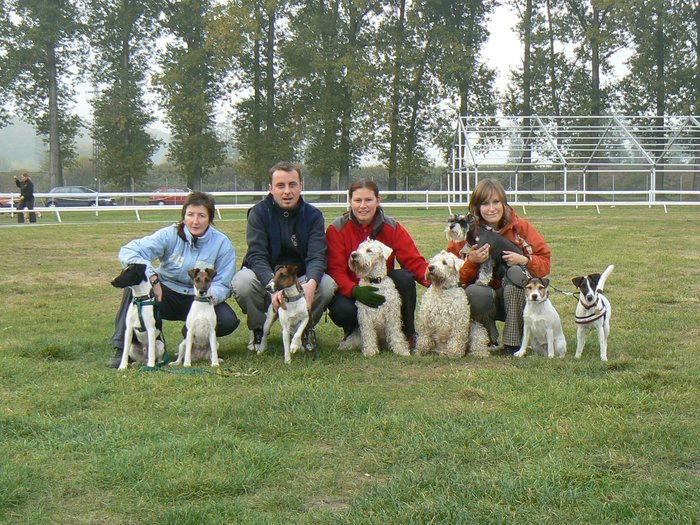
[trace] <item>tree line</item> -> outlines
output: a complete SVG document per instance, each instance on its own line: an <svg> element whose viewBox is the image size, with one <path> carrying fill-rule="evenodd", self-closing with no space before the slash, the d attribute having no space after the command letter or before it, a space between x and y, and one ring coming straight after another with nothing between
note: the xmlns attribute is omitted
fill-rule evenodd
<svg viewBox="0 0 700 525"><path fill-rule="evenodd" d="M267 168L280 159L298 159L326 190L335 180L340 187L348 185L351 169L367 156L378 158L388 170L388 189L395 190L404 179L420 175L430 164L429 151L436 148L449 156L455 115L565 115L601 115L614 112L657 118L661 130L666 114L700 114L700 0L506 0L517 13L521 48L511 50L523 60L511 74L505 94L495 88L495 72L482 53L489 36L487 24L497 0L101 0L0 0L0 126L7 124L11 107L25 120L33 124L48 144L51 186L63 184L63 168L77 158L74 139L83 122L73 113L78 84L94 86L92 136L98 146L101 177L126 190L147 178L158 142L146 132L160 108L170 129L169 159L177 166L188 186L196 189L235 149L241 173L255 182L256 190L264 187ZM625 78L603 81L612 68L611 58L622 48L629 51ZM230 107L225 134L216 128L216 116L223 106Z"/></svg>

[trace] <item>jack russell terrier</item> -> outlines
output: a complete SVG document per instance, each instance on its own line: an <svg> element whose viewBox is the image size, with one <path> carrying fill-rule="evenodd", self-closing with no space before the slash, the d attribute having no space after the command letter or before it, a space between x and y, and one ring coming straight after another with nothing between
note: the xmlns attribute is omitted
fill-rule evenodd
<svg viewBox="0 0 700 525"><path fill-rule="evenodd" d="M215 330L217 319L210 292L211 283L216 275L216 270L212 268L203 269L193 268L188 272L194 283L194 298L186 319L186 336L179 346L178 356L174 364L181 364L185 367L191 367L192 360L204 360L210 357L211 367L219 367L218 350L218 343Z"/></svg>
<svg viewBox="0 0 700 525"><path fill-rule="evenodd" d="M533 277L526 282L525 291L527 301L523 312L524 326L524 332L521 347L513 356L520 357L525 356L529 344L537 353L546 354L548 358L553 358L555 354L559 357L564 357L566 353L566 341L563 331L560 317L549 298L549 279Z"/></svg>
<svg viewBox="0 0 700 525"><path fill-rule="evenodd" d="M151 284L146 275L146 264L128 264L118 276L111 281L112 286L122 289L129 287L132 291L132 300L127 311L123 350L121 359L118 369L123 370L127 368L129 363L129 358L138 362L146 362L147 366L151 368L155 367L156 362L162 362L165 351L165 346L161 336L162 323L157 314L157 304L152 292Z"/></svg>
<svg viewBox="0 0 700 525"><path fill-rule="evenodd" d="M607 279L614 269L614 265L609 265L602 274L592 274L573 278L572 282L579 290L579 298L575 313L577 328L577 347L575 357L580 358L582 354L588 332L593 329L597 329L600 349L600 357L602 361L607 361L607 340L610 332L611 304L607 297L602 293Z"/></svg>
<svg viewBox="0 0 700 525"><path fill-rule="evenodd" d="M263 329L263 335L258 353L260 356L267 348L267 343L271 326L278 317L282 328L282 336L284 348L284 362L288 365L291 361L291 355L296 353L302 346L302 336L309 322L309 313L306 299L297 275L300 267L293 265L279 265L275 269L270 292L282 291L280 307L275 314L272 304L268 308L266 320Z"/></svg>

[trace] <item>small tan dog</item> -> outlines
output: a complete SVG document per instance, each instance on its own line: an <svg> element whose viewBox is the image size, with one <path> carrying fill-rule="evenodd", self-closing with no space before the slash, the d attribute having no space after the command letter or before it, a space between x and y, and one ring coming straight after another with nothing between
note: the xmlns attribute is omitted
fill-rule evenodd
<svg viewBox="0 0 700 525"><path fill-rule="evenodd" d="M525 294L527 300L523 314L524 324L524 332L520 349L513 355L517 357L524 357L529 345L534 351L540 354L544 354L553 359L555 354L559 357L564 357L566 353L566 340L564 335L560 317L549 298L549 279L533 277L527 280L525 287Z"/></svg>
<svg viewBox="0 0 700 525"><path fill-rule="evenodd" d="M464 289L459 286L459 272L465 261L444 250L432 257L426 270L426 278L431 284L422 297L418 318L418 330L419 336L416 348L416 355L424 355L432 351L444 356L455 357L463 357L468 349L470 329L470 306Z"/></svg>

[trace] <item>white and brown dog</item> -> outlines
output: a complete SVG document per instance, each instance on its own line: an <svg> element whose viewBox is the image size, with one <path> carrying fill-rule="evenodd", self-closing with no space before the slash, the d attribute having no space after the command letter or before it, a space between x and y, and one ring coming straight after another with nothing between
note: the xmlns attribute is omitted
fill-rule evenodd
<svg viewBox="0 0 700 525"><path fill-rule="evenodd" d="M122 370L128 368L129 358L137 362L145 362L149 368L155 367L156 362L162 362L165 351L165 347L161 334L161 323L158 317L156 301L152 293L152 287L146 275L146 264L129 264L122 271L111 283L114 287L122 289L129 287L132 292L132 300L127 311L123 350L121 360L118 368Z"/></svg>
<svg viewBox="0 0 700 525"><path fill-rule="evenodd" d="M379 354L381 340L386 340L389 349L397 355L410 356L410 350L405 336L402 331L401 298L392 280L387 277L387 260L393 250L379 241L372 239L366 239L350 255L348 263L351 270L359 276L359 286L371 286L376 288L376 293L381 295L385 298L385 302L374 309L357 301L359 327L362 340L362 353L367 357Z"/></svg>
<svg viewBox="0 0 700 525"><path fill-rule="evenodd" d="M526 303L523 314L524 324L524 330L521 347L513 356L520 357L525 356L528 346L538 353L553 359L555 354L559 357L564 357L566 353L566 341L563 331L560 317L549 298L549 279L533 277L528 280L525 285Z"/></svg>
<svg viewBox="0 0 700 525"><path fill-rule="evenodd" d="M219 367L218 348L218 343L215 330L217 319L210 292L210 288L217 271L213 267L202 270L194 268L188 272L194 283L194 298L186 319L187 332L184 340L180 343L178 356L174 364L181 364L185 367L190 367L192 361L209 359L212 367Z"/></svg>
<svg viewBox="0 0 700 525"><path fill-rule="evenodd" d="M480 355L489 355L485 345L473 344L469 338L477 333L473 329L470 320L470 306L465 290L459 286L459 272L465 261L444 250L432 257L426 271L426 278L431 284L422 297L418 318L418 329L419 335L416 351L416 355L424 355L432 351L444 356L455 357L464 356L467 351Z"/></svg>
<svg viewBox="0 0 700 525"><path fill-rule="evenodd" d="M610 330L610 320L612 312L610 300L602 293L607 279L614 269L614 265L609 265L602 274L592 274L573 278L572 282L579 290L579 298L575 313L577 328L577 345L575 357L580 358L582 354L588 332L593 329L597 330L600 350L600 357L602 361L607 361L607 342Z"/></svg>
<svg viewBox="0 0 700 525"><path fill-rule="evenodd" d="M275 320L279 318L282 329L282 336L284 348L284 362L288 365L291 361L291 356L297 352L302 346L302 337L310 319L309 312L303 289L298 279L298 273L299 267L295 265L280 265L275 268L271 292L282 290L282 298L278 311L274 312L272 305L269 306L265 323L263 329L263 336L257 354L261 355L267 348L268 339L271 327Z"/></svg>

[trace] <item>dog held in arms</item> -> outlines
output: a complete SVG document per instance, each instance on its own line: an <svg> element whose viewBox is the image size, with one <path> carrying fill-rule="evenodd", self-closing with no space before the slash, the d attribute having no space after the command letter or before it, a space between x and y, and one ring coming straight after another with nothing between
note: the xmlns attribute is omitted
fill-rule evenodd
<svg viewBox="0 0 700 525"><path fill-rule="evenodd" d="M548 358L553 358L555 354L559 357L564 357L566 353L566 340L564 335L560 317L549 297L549 279L533 277L527 280L525 287L526 303L523 314L524 324L524 331L520 349L513 355L517 357L525 356L528 346L532 347L537 353L547 355Z"/></svg>
<svg viewBox="0 0 700 525"><path fill-rule="evenodd" d="M522 254L520 247L494 230L478 226L478 217L472 214L450 215L448 218L447 225L445 229L447 240L457 243L464 243L460 251L461 256L465 259L474 245L481 247L485 244L490 244L489 260L480 265L479 272L475 283L484 286L489 286L494 277L501 278L507 273L508 267L503 258L504 250ZM482 326L488 334L489 345L493 346L497 344L498 336L498 331L492 315L484 315L474 319L472 323L472 329L481 332ZM473 346L478 347L480 343L476 343L483 337L480 333L478 337L470 337Z"/></svg>
<svg viewBox="0 0 700 525"><path fill-rule="evenodd" d="M215 268L207 268L202 270L194 268L188 272L194 283L194 298L186 319L186 326L187 332L184 340L180 343L178 356L174 364L181 364L185 367L190 367L193 360L204 360L209 359L212 367L219 367L218 348L218 343L215 332L217 319L210 292L211 285L216 273Z"/></svg>
<svg viewBox="0 0 700 525"><path fill-rule="evenodd" d="M362 342L362 354L368 357L376 355L380 352L380 340L385 340L391 351L398 355L405 356L410 356L410 351L408 343L402 330L401 303L401 298L391 278L387 278L387 260L393 250L378 240L366 239L350 255L348 263L351 270L359 276L359 286L372 286L385 298L385 302L374 309L357 301L358 315L358 320Z"/></svg>
<svg viewBox="0 0 700 525"><path fill-rule="evenodd" d="M299 266L293 265L280 265L275 268L271 293L282 290L281 303L278 311L274 312L273 305L269 306L265 323L263 329L263 336L257 354L261 355L267 348L267 343L271 326L278 317L282 328L282 336L284 348L284 364L290 364L292 355L302 348L302 336L309 322L309 313L306 299L298 277ZM314 358L316 358L316 350L314 350Z"/></svg>
<svg viewBox="0 0 700 525"><path fill-rule="evenodd" d="M468 351L473 354L483 356L489 354L485 344L480 345L477 341L469 341L479 332L474 329L470 320L470 305L464 289L459 286L459 272L465 261L451 253L443 250L431 258L426 271L426 278L431 284L422 297L418 318L418 329L419 335L416 351L416 355L424 355L432 351L448 357L461 357Z"/></svg>
<svg viewBox="0 0 700 525"><path fill-rule="evenodd" d="M149 368L155 367L156 362L162 362L165 351L165 346L161 336L161 330L162 324L157 315L156 301L152 293L152 287L146 275L146 264L128 264L118 276L111 281L112 286L123 289L129 287L132 291L132 300L127 311L123 350L121 359L118 369L123 370L128 367L129 358L137 362L145 362Z"/></svg>
<svg viewBox="0 0 700 525"><path fill-rule="evenodd" d="M603 293L607 279L614 269L614 265L609 265L605 270L602 275L597 273L573 278L572 282L579 290L579 298L575 313L577 328L577 345L575 357L580 358L582 354L588 332L594 329L598 332L600 355L601 361L607 361L607 342L610 330L611 304L609 300Z"/></svg>

